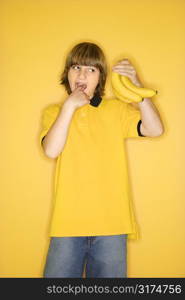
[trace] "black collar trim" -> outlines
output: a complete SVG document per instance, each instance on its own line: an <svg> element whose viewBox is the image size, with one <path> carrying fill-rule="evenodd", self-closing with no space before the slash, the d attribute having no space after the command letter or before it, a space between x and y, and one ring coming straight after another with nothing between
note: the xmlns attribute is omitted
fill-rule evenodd
<svg viewBox="0 0 185 300"><path fill-rule="evenodd" d="M91 105L97 107L100 103L102 100L102 98L100 96L96 95L92 98L91 97L90 104Z"/></svg>

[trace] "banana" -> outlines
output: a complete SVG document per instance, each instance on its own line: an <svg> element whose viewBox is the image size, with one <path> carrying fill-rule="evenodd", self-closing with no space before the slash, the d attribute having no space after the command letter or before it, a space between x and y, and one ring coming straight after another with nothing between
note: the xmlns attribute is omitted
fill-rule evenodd
<svg viewBox="0 0 185 300"><path fill-rule="evenodd" d="M117 92L119 94L125 98L128 99L129 102L138 102L142 101L142 97L140 95L136 94L124 86L122 82L120 77L122 76L116 72L112 72L111 77L111 82L113 87Z"/></svg>
<svg viewBox="0 0 185 300"><path fill-rule="evenodd" d="M132 101L124 97L115 90L115 88L113 88L113 91L116 97L121 100L127 103L131 103Z"/></svg>
<svg viewBox="0 0 185 300"><path fill-rule="evenodd" d="M130 79L129 78L125 76L121 76L121 80L124 86L130 90L141 96L143 98L147 97L151 97L155 95L156 93L157 95L157 91L152 89L140 87L138 87L132 83Z"/></svg>
<svg viewBox="0 0 185 300"><path fill-rule="evenodd" d="M151 97L158 93L157 92L157 91L153 89L139 87L133 84L130 79L126 76L120 75L119 73L112 71L111 78L112 87L115 95L121 100L128 103L135 102L141 102L143 97L144 98L147 97Z"/></svg>

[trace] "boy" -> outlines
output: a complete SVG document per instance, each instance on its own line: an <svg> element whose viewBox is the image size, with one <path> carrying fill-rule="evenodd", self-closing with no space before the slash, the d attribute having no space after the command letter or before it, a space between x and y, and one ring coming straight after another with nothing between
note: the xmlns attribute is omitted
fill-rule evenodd
<svg viewBox="0 0 185 300"><path fill-rule="evenodd" d="M69 97L62 103L51 105L45 109L43 116L43 127L40 137L40 142L46 155L51 158L57 158L55 181L55 200L50 231L51 238L43 277L82 277L84 266L86 262L86 277L113 277L127 277L126 246L127 238L138 238L138 231L134 216L128 181L126 159L123 142L125 138L147 136L152 137L161 135L163 131L163 126L156 108L148 98L137 104L130 105L117 99L107 99L103 97L107 74L107 66L105 56L100 47L93 43L86 42L75 45L67 57L64 71L61 77L61 82L65 87ZM142 86L134 68L128 60L123 60L112 68L112 71L128 76L135 85Z"/></svg>

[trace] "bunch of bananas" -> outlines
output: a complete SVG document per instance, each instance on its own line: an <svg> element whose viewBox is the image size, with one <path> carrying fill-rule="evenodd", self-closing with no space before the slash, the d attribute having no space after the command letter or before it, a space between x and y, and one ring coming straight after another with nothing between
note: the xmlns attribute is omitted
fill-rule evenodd
<svg viewBox="0 0 185 300"><path fill-rule="evenodd" d="M139 87L133 84L129 78L127 76L121 75L118 73L113 71L111 74L111 82L113 90L114 93L117 98L123 101L128 103L135 102L141 102L143 98L147 97L151 97L157 94L157 90L146 88Z"/></svg>

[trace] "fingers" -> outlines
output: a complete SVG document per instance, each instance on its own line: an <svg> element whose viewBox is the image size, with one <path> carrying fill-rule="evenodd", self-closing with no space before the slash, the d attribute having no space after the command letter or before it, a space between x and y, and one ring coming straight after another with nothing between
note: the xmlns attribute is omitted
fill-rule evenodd
<svg viewBox="0 0 185 300"><path fill-rule="evenodd" d="M129 59L125 58L125 59L118 61L118 63L125 64L130 64L130 63Z"/></svg>
<svg viewBox="0 0 185 300"><path fill-rule="evenodd" d="M126 71L131 72L135 70L134 67L130 66L126 67L128 66L119 65L114 66L112 69L115 70L123 70L124 69Z"/></svg>
<svg viewBox="0 0 185 300"><path fill-rule="evenodd" d="M112 69L113 71L124 75L124 74L128 74L132 76L132 75L136 75L136 73L135 69L129 69L122 66L121 68L116 68L116 67Z"/></svg>
<svg viewBox="0 0 185 300"><path fill-rule="evenodd" d="M86 87L86 85L82 85L84 86L79 86L73 91L78 91L83 93L83 94L86 98L89 102L90 100L90 98L88 94L84 92L84 91Z"/></svg>
<svg viewBox="0 0 185 300"><path fill-rule="evenodd" d="M120 74L121 75L131 76L135 76L136 75L136 71L134 67L132 65L127 58L125 59L124 59L120 61L115 65L112 67L112 71L114 71Z"/></svg>
<svg viewBox="0 0 185 300"><path fill-rule="evenodd" d="M86 87L87 86L79 86L79 88L78 86L76 90L79 91L83 92L86 96L86 93L84 91Z"/></svg>
<svg viewBox="0 0 185 300"><path fill-rule="evenodd" d="M121 66L119 67L123 66L121 67L125 66L125 67L134 69L134 68L128 59L127 58L120 61L117 61L119 62L112 67L118 67Z"/></svg>
<svg viewBox="0 0 185 300"><path fill-rule="evenodd" d="M90 101L90 99L89 95L84 92L83 92L86 97L87 100Z"/></svg>

